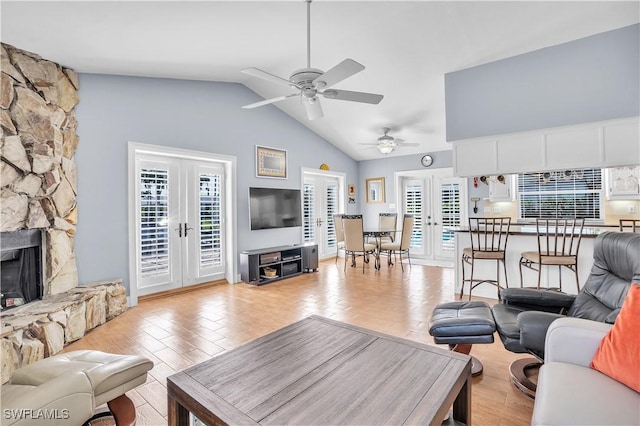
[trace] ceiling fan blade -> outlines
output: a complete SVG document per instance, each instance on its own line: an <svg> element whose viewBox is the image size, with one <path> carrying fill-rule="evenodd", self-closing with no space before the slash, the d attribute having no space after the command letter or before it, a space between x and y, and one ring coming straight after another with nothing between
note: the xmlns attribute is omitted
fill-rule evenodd
<svg viewBox="0 0 640 426"><path fill-rule="evenodd" d="M271 104L280 101L293 97L297 96L300 94L296 93L294 94L286 95L261 101L251 104L243 106L242 108L247 109L251 109L265 105Z"/></svg>
<svg viewBox="0 0 640 426"><path fill-rule="evenodd" d="M244 69L239 72L241 72L248 75L266 80L272 82L279 84L293 87L297 87L296 85L288 80L279 77L262 70L255 68L251 67L251 68Z"/></svg>
<svg viewBox="0 0 640 426"><path fill-rule="evenodd" d="M374 94L362 92L357 92L344 90L340 90L330 89L322 93L323 96L329 99L333 99L365 103L373 104L377 104L383 99L383 95Z"/></svg>
<svg viewBox="0 0 640 426"><path fill-rule="evenodd" d="M323 112L321 107L320 102L317 98L314 102L310 102L307 100L304 101L305 108L308 116L309 120L314 120L318 118L322 118L323 116Z"/></svg>
<svg viewBox="0 0 640 426"><path fill-rule="evenodd" d="M374 143L361 143L358 145L372 146L376 146L379 144L376 142Z"/></svg>
<svg viewBox="0 0 640 426"><path fill-rule="evenodd" d="M420 146L420 144L418 143L400 142L399 143L397 139L396 141L398 144L398 146Z"/></svg>
<svg viewBox="0 0 640 426"><path fill-rule="evenodd" d="M329 70L322 75L313 80L313 84L320 89L328 88L341 81L365 69L365 67L352 59L347 58L340 63Z"/></svg>

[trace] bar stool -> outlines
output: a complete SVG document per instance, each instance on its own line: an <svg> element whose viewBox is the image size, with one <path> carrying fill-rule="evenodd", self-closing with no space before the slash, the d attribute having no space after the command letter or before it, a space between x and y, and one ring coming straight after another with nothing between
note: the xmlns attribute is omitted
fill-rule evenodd
<svg viewBox="0 0 640 426"><path fill-rule="evenodd" d="M578 273L578 253L585 219L537 219L536 224L538 247L538 251L522 252L519 264L520 284L523 288L523 279L522 268L525 267L538 272L537 289L540 289L542 266L558 266L559 276L559 290L562 291L562 266L566 267L575 273L577 290L579 293L580 287Z"/></svg>
<svg viewBox="0 0 640 426"><path fill-rule="evenodd" d="M619 231L622 232L627 232L640 233L640 219L619 219Z"/></svg>
<svg viewBox="0 0 640 426"><path fill-rule="evenodd" d="M460 293L462 299L465 283L469 281L469 300L471 300L471 293L474 288L484 283L488 283L496 286L498 291L498 297L500 300L500 296L499 267L501 262L503 266L505 282L505 287L508 287L508 281L505 260L506 249L511 221L511 217L499 217L495 218L469 218L469 233L471 241L471 247L464 248L461 261L462 265L462 285ZM474 273L475 261L485 260L496 261L496 275L495 279L482 279L474 277ZM470 279L465 279L465 263L471 266Z"/></svg>

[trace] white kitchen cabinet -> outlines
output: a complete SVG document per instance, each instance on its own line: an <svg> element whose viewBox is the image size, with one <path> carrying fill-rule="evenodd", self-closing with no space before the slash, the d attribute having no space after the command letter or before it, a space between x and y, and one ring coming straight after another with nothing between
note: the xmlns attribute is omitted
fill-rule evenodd
<svg viewBox="0 0 640 426"><path fill-rule="evenodd" d="M640 117L627 118L516 133L490 136L453 142L454 174L461 177L544 171L566 170L593 167L637 166L640 158Z"/></svg>
<svg viewBox="0 0 640 426"><path fill-rule="evenodd" d="M606 169L607 195L608 199L612 200L616 199L621 200L623 199L636 200L640 199L640 166L633 167L618 167Z"/></svg>
<svg viewBox="0 0 640 426"><path fill-rule="evenodd" d="M506 201L515 201L515 175L504 175L504 180L505 181L501 182L494 176L489 179L489 199L491 202Z"/></svg>

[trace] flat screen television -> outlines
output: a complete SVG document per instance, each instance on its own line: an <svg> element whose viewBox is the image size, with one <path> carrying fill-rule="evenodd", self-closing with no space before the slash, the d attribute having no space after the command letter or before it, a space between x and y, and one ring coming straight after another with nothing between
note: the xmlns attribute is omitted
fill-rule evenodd
<svg viewBox="0 0 640 426"><path fill-rule="evenodd" d="M301 190L295 189L261 188L249 187L250 214L251 230L281 228L302 226Z"/></svg>

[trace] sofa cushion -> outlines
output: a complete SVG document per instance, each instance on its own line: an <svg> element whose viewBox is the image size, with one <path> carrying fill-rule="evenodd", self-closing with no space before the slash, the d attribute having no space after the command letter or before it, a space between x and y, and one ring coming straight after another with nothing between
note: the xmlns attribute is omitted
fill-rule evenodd
<svg viewBox="0 0 640 426"><path fill-rule="evenodd" d="M640 285L634 283L629 289L628 295L612 328L604 338L595 354L591 363L591 367L624 384L640 393Z"/></svg>
<svg viewBox="0 0 640 426"><path fill-rule="evenodd" d="M547 362L540 369L534 409L531 425L637 425L640 419L640 395L626 386L593 369L568 363L556 362Z"/></svg>

